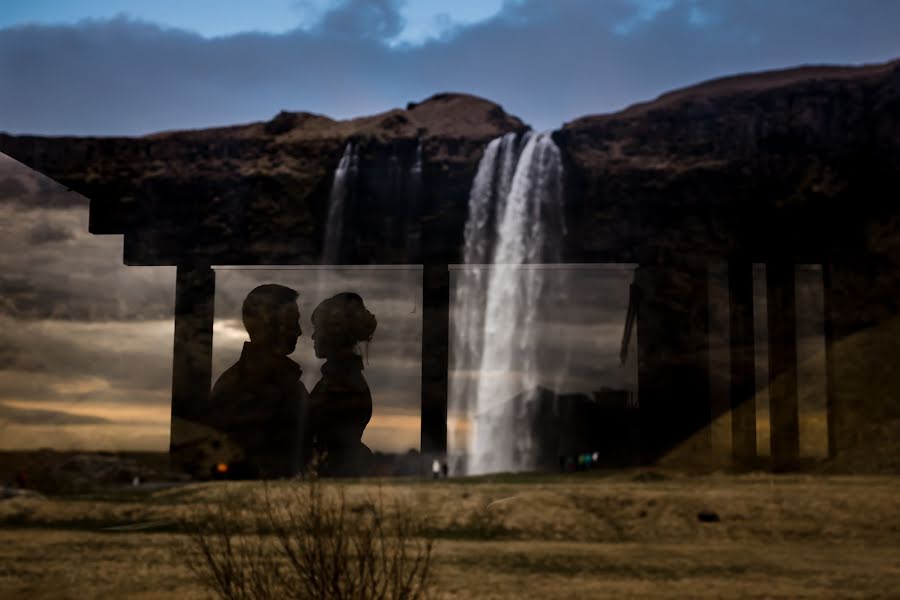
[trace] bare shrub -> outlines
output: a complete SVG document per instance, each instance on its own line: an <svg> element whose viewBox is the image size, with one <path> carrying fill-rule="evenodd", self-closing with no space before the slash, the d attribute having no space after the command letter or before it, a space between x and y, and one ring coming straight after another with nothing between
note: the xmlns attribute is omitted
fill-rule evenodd
<svg viewBox="0 0 900 600"><path fill-rule="evenodd" d="M277 598L336 600L353 599L415 600L428 597L430 591L433 541L426 534L425 523L408 507L397 501L387 506L380 491L376 498L352 505L343 486L326 486L316 477L275 486L264 484L261 493L242 496L226 489L223 501L196 510L182 522L189 539L188 557L191 568L205 586L225 600L257 600Z"/></svg>

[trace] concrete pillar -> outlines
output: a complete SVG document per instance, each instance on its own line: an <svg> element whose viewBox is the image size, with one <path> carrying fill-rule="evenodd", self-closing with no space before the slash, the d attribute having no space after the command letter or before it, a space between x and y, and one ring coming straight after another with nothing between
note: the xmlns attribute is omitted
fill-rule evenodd
<svg viewBox="0 0 900 600"><path fill-rule="evenodd" d="M786 262L767 263L767 302L769 353L770 437L772 465L775 470L789 469L796 465L799 455L799 421L798 396L795 285L795 264Z"/></svg>
<svg viewBox="0 0 900 600"><path fill-rule="evenodd" d="M671 452L671 459L678 462L708 462L710 457L709 427L711 415L708 346L708 280L706 267L689 268L661 265L642 265L636 270L635 282L639 290L639 304L637 312L638 342L639 411L642 464L652 464Z"/></svg>
<svg viewBox="0 0 900 600"><path fill-rule="evenodd" d="M890 469L896 462L897 425L900 421L900 371L896 367L900 348L900 265L876 256L864 256L832 262L824 267L827 392L830 452L847 468Z"/></svg>
<svg viewBox="0 0 900 600"><path fill-rule="evenodd" d="M826 400L828 439L828 457L833 460L838 454L837 428L838 424L838 410L836 396L836 387L834 353L834 346L836 341L835 318L833 303L833 264L824 264L823 269L823 290L824 296L823 300L826 374Z"/></svg>
<svg viewBox="0 0 900 600"><path fill-rule="evenodd" d="M209 408L208 403L211 381L213 321L214 316L215 272L208 266L179 265L177 269L176 286L172 395L172 417L170 450L176 449L189 438L195 436L196 426L206 421Z"/></svg>
<svg viewBox="0 0 900 600"><path fill-rule="evenodd" d="M752 464L756 458L756 444L755 359L753 301L753 271L751 262L742 260L732 260L728 266L730 353L730 395L732 438L732 457L736 465Z"/></svg>
<svg viewBox="0 0 900 600"><path fill-rule="evenodd" d="M449 364L449 306L450 293L448 264L426 264L423 268L423 305L421 387L421 454L445 454L447 447L447 419Z"/></svg>

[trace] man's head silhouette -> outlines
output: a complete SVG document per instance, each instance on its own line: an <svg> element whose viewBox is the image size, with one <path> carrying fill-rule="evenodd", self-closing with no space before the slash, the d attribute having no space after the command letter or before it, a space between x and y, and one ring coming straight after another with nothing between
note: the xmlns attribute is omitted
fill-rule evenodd
<svg viewBox="0 0 900 600"><path fill-rule="evenodd" d="M274 354L284 356L292 353L296 347L297 339L302 333L299 322L300 314L296 302L299 295L294 289L275 284L266 284L257 287L249 293L243 303L242 310L243 323L254 346L268 349Z"/></svg>

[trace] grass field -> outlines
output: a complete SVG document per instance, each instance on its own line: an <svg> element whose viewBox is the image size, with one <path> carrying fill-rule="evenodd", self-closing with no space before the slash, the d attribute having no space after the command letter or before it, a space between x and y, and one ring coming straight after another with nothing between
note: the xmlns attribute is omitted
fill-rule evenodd
<svg viewBox="0 0 900 600"><path fill-rule="evenodd" d="M621 473L580 473L564 476L515 476L439 481L338 482L326 484L332 489L343 488L351 505L380 497L390 502L401 500L427 522L429 535L435 538L435 598L897 598L900 587L900 479L895 476L749 475L686 475L673 472ZM296 483L280 482L268 484L231 482L180 485L162 489L110 488L75 496L21 496L0 501L0 598L209 598L186 565L188 547L176 521L226 497L240 499L249 510L235 514L236 521L247 520L264 492L276 503Z"/></svg>

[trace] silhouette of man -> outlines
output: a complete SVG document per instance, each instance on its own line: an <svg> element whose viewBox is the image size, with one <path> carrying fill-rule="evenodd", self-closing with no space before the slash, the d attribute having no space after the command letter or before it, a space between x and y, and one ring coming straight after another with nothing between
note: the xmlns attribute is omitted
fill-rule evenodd
<svg viewBox="0 0 900 600"><path fill-rule="evenodd" d="M306 431L310 396L301 380L301 367L287 356L295 350L298 338L302 333L299 322L298 293L293 289L274 284L266 284L253 289L245 299L242 308L243 322L251 341L245 342L239 360L222 374L211 391L210 424L224 434L243 451L243 459L227 467L229 476L244 478L293 476L304 467L309 454Z"/></svg>

